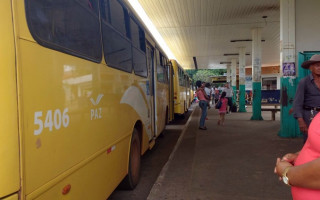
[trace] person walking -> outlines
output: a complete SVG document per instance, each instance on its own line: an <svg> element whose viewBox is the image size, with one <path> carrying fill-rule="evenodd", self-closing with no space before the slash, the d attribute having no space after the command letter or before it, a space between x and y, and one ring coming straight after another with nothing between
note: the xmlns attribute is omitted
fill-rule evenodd
<svg viewBox="0 0 320 200"><path fill-rule="evenodd" d="M206 126L205 125L205 121L207 114L208 102L208 98L204 90L205 86L205 83L201 83L201 81L197 81L196 84L198 88L196 92L199 102L199 107L200 107L202 112L201 113L199 129L203 130L207 130Z"/></svg>
<svg viewBox="0 0 320 200"><path fill-rule="evenodd" d="M228 100L228 107L230 107L225 109L227 109L227 113L230 113L231 111L232 106L233 104L232 100L233 96L233 89L231 88L230 87L229 83L227 83L226 82L225 87L223 91L226 92L226 97Z"/></svg>
<svg viewBox="0 0 320 200"><path fill-rule="evenodd" d="M222 92L221 96L219 100L221 103L221 107L219 109L219 115L220 119L219 119L217 124L220 125L224 125L226 111L228 103L228 98L226 98L226 92Z"/></svg>
<svg viewBox="0 0 320 200"><path fill-rule="evenodd" d="M302 63L302 67L311 71L311 74L300 80L296 92L293 104L293 116L298 120L300 130L303 134L304 138L304 143L307 139L308 135L308 128L313 118L320 110L320 55L315 54L309 60Z"/></svg>
<svg viewBox="0 0 320 200"><path fill-rule="evenodd" d="M220 96L220 92L216 87L214 94L214 103L216 104L218 101Z"/></svg>
<svg viewBox="0 0 320 200"><path fill-rule="evenodd" d="M207 99L208 101L208 109L210 109L211 108L210 103L211 98L212 94L212 91L210 83L204 83L205 85L204 90L209 99Z"/></svg>
<svg viewBox="0 0 320 200"><path fill-rule="evenodd" d="M214 99L215 91L215 86L212 86L211 89L211 104L214 105L215 105Z"/></svg>

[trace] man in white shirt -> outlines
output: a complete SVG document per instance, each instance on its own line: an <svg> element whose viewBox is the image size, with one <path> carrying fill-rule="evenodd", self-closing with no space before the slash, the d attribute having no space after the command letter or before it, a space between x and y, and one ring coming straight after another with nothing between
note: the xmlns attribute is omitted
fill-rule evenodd
<svg viewBox="0 0 320 200"><path fill-rule="evenodd" d="M229 83L226 83L225 86L224 90L222 91L226 92L226 97L228 100L228 102L227 113L231 112L231 108L233 104L232 100L233 96L233 89L231 88L230 87Z"/></svg>

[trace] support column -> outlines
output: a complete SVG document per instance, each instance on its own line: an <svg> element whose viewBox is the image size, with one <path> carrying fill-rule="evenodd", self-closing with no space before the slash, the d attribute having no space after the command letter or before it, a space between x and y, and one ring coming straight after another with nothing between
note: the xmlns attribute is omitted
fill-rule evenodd
<svg viewBox="0 0 320 200"><path fill-rule="evenodd" d="M237 88L236 85L237 87L236 83L237 85L236 79L237 81L236 77L236 73L237 61L236 59L232 59L231 62L231 83L232 81L231 85L233 90L233 98L232 102L236 102L236 94Z"/></svg>
<svg viewBox="0 0 320 200"><path fill-rule="evenodd" d="M246 57L245 53L246 49L245 47L241 47L240 49L239 47L239 112L246 112L245 103L245 91L245 59Z"/></svg>
<svg viewBox="0 0 320 200"><path fill-rule="evenodd" d="M231 66L229 65L227 65L227 80L226 78L227 83L230 83L231 79L230 80L231 72Z"/></svg>
<svg viewBox="0 0 320 200"><path fill-rule="evenodd" d="M262 28L256 28L252 30L252 81L252 90L253 94L252 109L253 114L251 118L251 120L263 120L262 116L261 115L261 36Z"/></svg>
<svg viewBox="0 0 320 200"><path fill-rule="evenodd" d="M295 0L280 0L280 59L281 77L280 81L281 97L281 126L280 130L278 134L281 137L297 137L301 135L297 121L294 118L289 112L292 107L293 101L295 95L296 89L296 76L297 68L296 64L295 47Z"/></svg>

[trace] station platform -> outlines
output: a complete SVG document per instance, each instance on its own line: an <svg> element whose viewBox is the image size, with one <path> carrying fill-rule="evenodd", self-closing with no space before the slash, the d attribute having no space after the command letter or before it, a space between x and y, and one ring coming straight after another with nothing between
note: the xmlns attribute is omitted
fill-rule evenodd
<svg viewBox="0 0 320 200"><path fill-rule="evenodd" d="M280 138L277 134L280 128L279 112L276 116L276 120L272 121L270 112L262 112L263 121L251 121L252 112L250 105L245 113L233 113L226 115L224 127L217 124L219 116L218 112L215 108L208 109L208 119L206 123L207 130L202 130L198 129L201 112L200 108L196 104L192 106L194 110L185 126L177 143L168 161L162 170L147 199L150 200L160 200L164 199L169 200L288 200L292 199L290 188L278 180L277 176L273 173L276 159L289 152L295 152L301 149L303 141L302 138Z"/></svg>

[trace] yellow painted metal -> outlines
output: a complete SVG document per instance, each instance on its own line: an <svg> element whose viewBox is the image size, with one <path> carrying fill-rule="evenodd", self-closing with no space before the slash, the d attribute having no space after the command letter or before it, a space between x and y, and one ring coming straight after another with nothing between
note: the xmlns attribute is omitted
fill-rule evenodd
<svg viewBox="0 0 320 200"><path fill-rule="evenodd" d="M0 181L0 198L16 192L18 191L20 186L19 173L19 147L18 132L17 99L16 76L14 37L14 30L12 20L12 9L10 0L2 0L0 3L0 14L1 24L0 33L1 37L0 44L0 59L1 63L0 72L0 97L1 101L0 108ZM10 200L15 198L9 197Z"/></svg>
<svg viewBox="0 0 320 200"><path fill-rule="evenodd" d="M180 114L184 114L186 111L188 107L187 106L187 91L188 91L187 87L183 86L179 86L179 95L180 103L178 107L177 106L178 110L177 113Z"/></svg>
<svg viewBox="0 0 320 200"><path fill-rule="evenodd" d="M192 79L190 77L190 83L189 88L188 88L190 93L189 98L189 106L187 107L190 107L192 102L193 102L194 96L195 91L194 91L192 83Z"/></svg>
<svg viewBox="0 0 320 200"><path fill-rule="evenodd" d="M62 174L43 185L28 195L26 199L48 200L63 199L106 199L112 192L115 188L114 182L119 183L126 174L125 165L117 165L117 163L122 162L123 158L127 156L125 151L121 151L121 149L126 149L130 140L126 136L123 142L116 142L117 146L115 152L107 154L107 148L102 149L75 166L63 172ZM69 184L71 185L71 190L69 194L65 195L62 194L62 189Z"/></svg>
<svg viewBox="0 0 320 200"><path fill-rule="evenodd" d="M104 177L108 181L103 183L112 191L127 172L127 167L129 147L129 141L134 125L140 118L136 110L126 103L121 103L124 94L134 84L131 77L133 75L109 68L101 64L97 64L47 49L28 41L20 40L21 60L21 86L22 108L21 113L24 133L24 154L26 194L30 194L40 187L97 152L101 149L108 148L114 145L116 149L111 156L100 159L99 177ZM67 109L70 121L67 127L62 126L58 129L53 126L50 131L50 126L46 128L45 123L50 115L57 111L62 113ZM43 113L40 118L44 123L43 131L38 135L34 135L34 131L39 129L39 125L34 124L35 112ZM134 97L127 96L125 100L129 102L134 102ZM97 187L103 182L98 181L88 188ZM99 104L94 105L91 99L96 102L101 95L103 95ZM111 167L113 165L118 167Z"/></svg>
<svg viewBox="0 0 320 200"><path fill-rule="evenodd" d="M190 89L189 78L190 80L189 76L187 76L185 77L186 81L185 79L186 85L186 98L185 109L184 107L186 113L186 111L187 111L190 105L190 100L191 96L190 93Z"/></svg>
<svg viewBox="0 0 320 200"><path fill-rule="evenodd" d="M3 200L19 200L19 198L18 194L13 194L15 195L12 195L2 199Z"/></svg>
<svg viewBox="0 0 320 200"><path fill-rule="evenodd" d="M187 88L184 86L180 86L179 83L179 67L182 69L179 65L176 60L171 60L172 66L173 66L174 76L174 113L176 114L183 115L185 112L187 108Z"/></svg>
<svg viewBox="0 0 320 200"><path fill-rule="evenodd" d="M95 63L40 46L31 36L25 19L24 1L13 1L11 10L11 0L0 1L1 17L5 28L0 30L3 39L0 43L1 60L4 67L0 69L1 78L2 104L0 109L3 113L1 121L0 148L0 197L6 196L20 190L20 199L43 199L47 200L66 199L106 199L128 172L129 150L131 135L135 126L140 130L142 142L142 154L154 143L154 135L158 135L164 129L166 120L166 113L169 106L169 88L167 84L157 83L157 111L156 122L158 133L152 133L150 96L148 90L147 78L136 76L132 73L126 73L109 67L104 63ZM71 185L71 190L69 194L62 194L62 189L67 185ZM12 195L7 200L18 199L18 195Z"/></svg>
<svg viewBox="0 0 320 200"><path fill-rule="evenodd" d="M156 106L157 112L156 123L157 127L157 131L156 135L158 136L164 129L166 124L166 115L169 108L169 85L165 83L161 83L157 82L156 98L157 98L156 102L157 102Z"/></svg>
<svg viewBox="0 0 320 200"><path fill-rule="evenodd" d="M21 199L43 199L47 200L66 199L106 199L128 172L129 150L131 135L136 124L141 123L142 152L146 151L149 147L151 127L150 121L150 106L147 101L147 78L136 76L132 73L126 73L109 67L103 63L95 63L40 46L31 38L25 18L24 1L14 1L14 6L17 10L13 16L17 33L16 49L17 55L16 74L15 69L13 32L9 35L9 31L2 28L0 32L7 33L8 40L0 41L1 55L5 55L7 59L1 59L3 65L8 67L1 67L1 77L2 105L0 110L4 112L0 121L7 126L1 126L0 143L0 154L5 146L6 156L0 156L0 163L7 163L0 166L0 192L7 191L14 192L19 190L18 118L19 118L20 136L21 181L22 187ZM1 15L7 12L7 18L12 21L12 15L6 4L11 1L5 0L0 2ZM64 186L71 184L71 192L65 196L61 192ZM3 169L2 166L10 166L10 169ZM18 91L19 99L17 97L16 86Z"/></svg>
<svg viewBox="0 0 320 200"><path fill-rule="evenodd" d="M173 121L174 117L174 77L173 79L174 74L173 67L172 68L172 64L170 61L169 68L169 111L168 116L169 122Z"/></svg>

